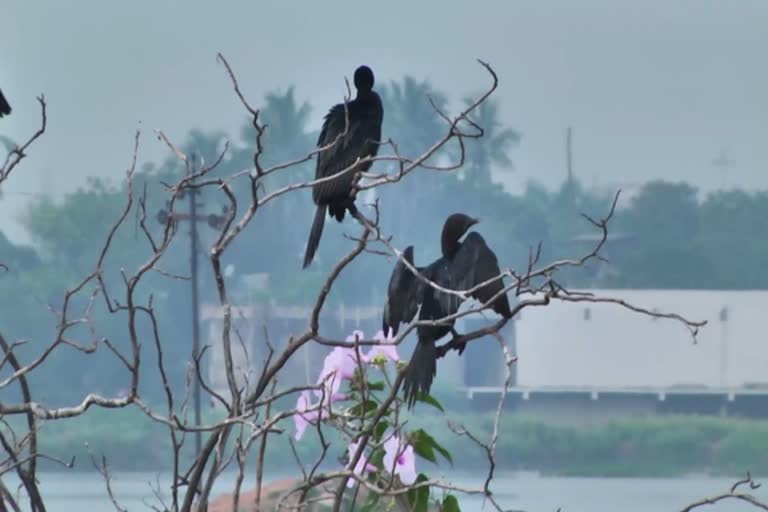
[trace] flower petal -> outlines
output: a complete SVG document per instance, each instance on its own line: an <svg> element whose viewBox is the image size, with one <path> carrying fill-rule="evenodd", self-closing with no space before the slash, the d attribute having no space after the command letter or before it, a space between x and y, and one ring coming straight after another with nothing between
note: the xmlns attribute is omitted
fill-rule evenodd
<svg viewBox="0 0 768 512"><path fill-rule="evenodd" d="M399 438L395 436L390 436L384 443L383 445L385 452L383 460L384 468L387 472L392 472L396 470L395 463L398 454L399 444Z"/></svg>
<svg viewBox="0 0 768 512"><path fill-rule="evenodd" d="M381 343L380 344L372 346L368 353L363 358L363 362L370 363L375 358L380 355L389 360L396 362L400 360L397 350L397 346L392 343L393 338L385 338L383 331L379 330L373 338Z"/></svg>
<svg viewBox="0 0 768 512"><path fill-rule="evenodd" d="M354 474L361 475L364 473L375 471L376 467L368 463L365 452L363 452L353 470ZM352 462L359 446L360 440L359 440L354 443L351 443L348 447L349 461ZM356 482L355 480L350 478L347 482L347 487L353 487Z"/></svg>
<svg viewBox="0 0 768 512"><path fill-rule="evenodd" d="M396 362L400 360L397 350L396 345L388 344L390 345L384 345L379 348L382 354L383 354L390 360Z"/></svg>
<svg viewBox="0 0 768 512"><path fill-rule="evenodd" d="M399 477L404 484L409 485L416 481L415 457L413 447L410 445L402 446L400 437L395 436L391 436L384 444L385 455L383 460L385 471L392 472Z"/></svg>
<svg viewBox="0 0 768 512"><path fill-rule="evenodd" d="M413 484L416 480L417 475L415 467L415 461L414 450L412 446L408 444L400 457L400 463L397 472L403 484L409 485Z"/></svg>
<svg viewBox="0 0 768 512"><path fill-rule="evenodd" d="M313 424L319 417L318 411L313 411L305 412L310 408L309 399L310 395L309 392L305 390L300 395L297 400L296 407L297 413L295 413L293 417L296 430L295 436L295 440L298 441L302 438L306 429L309 424Z"/></svg>
<svg viewBox="0 0 768 512"><path fill-rule="evenodd" d="M324 387L324 391L319 389L314 390L315 395L319 397L331 395L338 392L340 388L342 380L352 378L357 367L356 359L356 353L354 349L345 347L335 347L326 357L324 361L323 367L318 378L317 384L323 383Z"/></svg>

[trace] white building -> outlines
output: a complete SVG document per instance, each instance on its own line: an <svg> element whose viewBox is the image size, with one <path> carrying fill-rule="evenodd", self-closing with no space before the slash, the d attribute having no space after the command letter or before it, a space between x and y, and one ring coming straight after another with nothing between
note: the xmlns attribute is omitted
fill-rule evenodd
<svg viewBox="0 0 768 512"><path fill-rule="evenodd" d="M636 410L641 401L646 411L678 410L678 403L701 399L708 403L693 409L703 412L726 409L736 411L758 407L748 400L768 400L768 335L763 327L764 315L768 315L768 291L640 290L595 290L581 290L599 297L611 297L651 311L675 313L695 321L707 320L694 339L688 328L678 320L650 317L613 303L571 303L552 300L549 305L526 307L500 334L518 359L513 368L513 395L525 402L534 397L526 407L542 407L551 411L585 407L583 399L605 405L613 399ZM264 326L269 329L271 343L279 351L290 337L305 331L310 311L305 307L266 306L234 308L235 326L240 336L232 336L233 356L240 386L257 378L267 352ZM441 360L435 385L441 387L466 388L469 397L496 401L504 381L504 363L497 341L489 336L471 343L461 358L454 351ZM320 331L328 338L343 339L355 329L361 329L370 337L380 328L381 308L339 307L323 312ZM227 389L221 345L221 309L215 306L203 307L203 320L208 322L209 381L216 390ZM324 356L330 348L311 343L295 354L281 379L283 385L314 382ZM494 312L460 319L455 326L459 332L465 332L498 320ZM402 358L409 358L416 339L412 333L399 349ZM546 394L548 403L540 401Z"/></svg>
<svg viewBox="0 0 768 512"><path fill-rule="evenodd" d="M687 328L676 320L648 317L615 304L565 303L554 300L547 306L525 308L516 322L516 350L518 357L517 385L528 387L556 386L619 387L661 387L690 386L714 388L738 388L761 383L768 385L768 337L764 323L768 314L768 291L640 290L585 290L598 296L622 299L635 306L664 313L676 313L695 321L706 320L708 324L699 329L695 343Z"/></svg>

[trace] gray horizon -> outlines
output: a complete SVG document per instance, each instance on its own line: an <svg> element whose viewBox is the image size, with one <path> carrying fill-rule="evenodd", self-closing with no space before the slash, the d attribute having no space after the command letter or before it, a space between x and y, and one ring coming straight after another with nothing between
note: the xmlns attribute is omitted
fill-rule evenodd
<svg viewBox="0 0 768 512"><path fill-rule="evenodd" d="M362 62L373 67L379 85L411 75L447 93L454 108L462 97L485 87L490 79L475 59L487 60L500 75L499 98L503 123L523 133L521 143L510 152L514 170L496 170L495 175L514 194L531 178L553 189L565 176L564 136L567 126L573 126L575 175L587 186L628 187L656 178L689 182L704 192L724 186L749 189L768 189L768 74L761 51L768 47L768 2L683 1L634 3L597 0L578 2L486 2L480 10L467 3L454 4L391 2L385 8L369 9L347 0L328 6L305 1L289 4L263 4L150 1L106 5L91 0L65 5L51 0L29 3L13 0L6 8L12 20L0 35L0 86L14 108L12 115L0 121L0 133L20 143L40 125L36 95L44 92L49 106L49 129L2 188L0 230L14 242L30 242L17 218L34 195L59 196L84 184L87 176L101 176L120 182L129 163L135 129L142 129L139 163L162 162L170 153L154 136L158 128L180 143L191 129L225 131L239 144L239 129L246 117L216 56L219 51L228 57L250 102L259 105L265 93L295 85L297 98L313 105L309 129L316 129L329 106L344 97L344 80ZM724 150L733 161L726 174L712 163ZM373 26L363 23L375 15Z"/></svg>

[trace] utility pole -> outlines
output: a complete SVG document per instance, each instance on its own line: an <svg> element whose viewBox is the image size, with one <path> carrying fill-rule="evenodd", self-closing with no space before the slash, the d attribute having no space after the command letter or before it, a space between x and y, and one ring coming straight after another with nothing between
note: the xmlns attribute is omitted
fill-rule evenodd
<svg viewBox="0 0 768 512"><path fill-rule="evenodd" d="M576 208L576 182L573 169L572 152L572 130L571 126L568 126L566 132L566 168L567 172L566 183L566 188L568 207L575 210Z"/></svg>
<svg viewBox="0 0 768 512"><path fill-rule="evenodd" d="M729 311L726 305L724 306L719 313L719 319L721 323L721 339L720 370L719 368L720 376L720 385L722 389L726 389L728 386L727 372L728 364L728 343L727 324L729 317Z"/></svg>
<svg viewBox="0 0 768 512"><path fill-rule="evenodd" d="M566 133L566 159L567 179L568 183L573 183L574 179L572 163L572 127L568 125Z"/></svg>
<svg viewBox="0 0 768 512"><path fill-rule="evenodd" d="M193 339L192 356L194 362L198 361L200 352L199 325L198 272L198 255L197 206L197 197L200 191L199 189L190 189L188 196L189 200L190 222L191 229L190 234L190 260L191 282L192 322L192 333ZM194 417L196 426L201 426L201 403L200 380L196 373L193 389ZM195 431L195 441L196 455L201 452L201 431ZM194 166L194 156L192 160Z"/></svg>
<svg viewBox="0 0 768 512"><path fill-rule="evenodd" d="M198 267L198 252L199 240L197 226L197 221L205 221L212 229L219 229L225 220L226 208L222 215L211 214L207 215L198 214L198 208L203 208L203 204L198 202L197 198L200 194L200 189L190 188L180 192L180 199L186 194L189 200L189 213L175 211L171 214L172 222L188 221L190 225L190 265L191 287L192 317L192 362L194 366L200 354L199 298ZM195 426L201 426L201 383L196 370L193 380L193 401ZM164 226L168 220L169 214L167 210L161 209L157 215L157 221ZM195 443L196 455L201 452L202 445L201 432L195 431ZM193 153L191 157L191 168L194 168L195 157Z"/></svg>
<svg viewBox="0 0 768 512"><path fill-rule="evenodd" d="M725 192L727 178L730 171L734 167L735 162L729 158L726 150L722 150L720 154L712 161L712 165L719 169L722 174L721 189Z"/></svg>

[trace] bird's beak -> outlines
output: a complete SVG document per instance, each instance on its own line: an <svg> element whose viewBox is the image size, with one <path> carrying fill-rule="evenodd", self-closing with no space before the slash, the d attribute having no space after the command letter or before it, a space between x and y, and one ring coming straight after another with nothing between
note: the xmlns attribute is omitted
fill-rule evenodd
<svg viewBox="0 0 768 512"><path fill-rule="evenodd" d="M474 225L480 223L481 221L481 219L477 218L473 218L470 223L470 225Z"/></svg>

